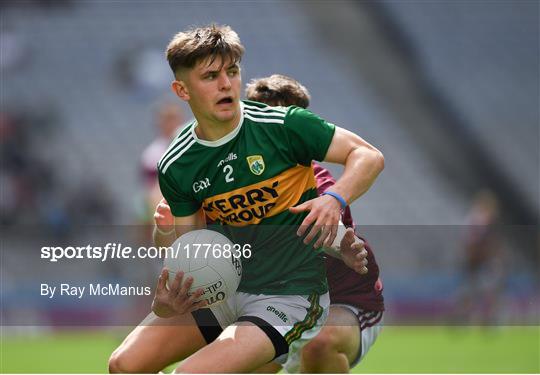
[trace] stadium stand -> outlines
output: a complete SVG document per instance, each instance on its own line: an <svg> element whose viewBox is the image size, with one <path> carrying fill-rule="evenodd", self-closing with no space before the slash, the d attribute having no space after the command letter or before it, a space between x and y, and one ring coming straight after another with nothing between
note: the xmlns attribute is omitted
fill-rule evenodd
<svg viewBox="0 0 540 375"><path fill-rule="evenodd" d="M464 155L451 159L437 158L430 152L443 151L448 147L434 121L439 121L418 92L418 85L387 51L393 45L373 30L384 26L370 7L344 1L340 7L322 8L307 2L204 2L134 2L72 1L68 7L45 8L15 2L2 9L5 24L25 48L19 65L2 70L3 110L30 111L37 106L54 107L58 112L58 130L44 140L42 153L56 169L62 191L74 190L80 181L100 180L115 202L113 224L133 224L133 206L140 188L138 164L141 152L152 138L152 104L171 95L164 79L169 70L165 60L156 65L157 58L173 33L188 26L213 22L230 24L239 34L247 50L242 66L243 81L279 72L296 78L308 87L313 97L310 109L335 123L354 131L381 149L386 159L386 169L369 193L353 205L353 214L376 249L383 271L391 307L393 298L423 297L415 276L429 268L427 285L440 285L446 292L456 283L453 268L459 261L459 229L443 226L463 224L472 193L467 173L462 179L457 178ZM538 13L531 12L526 2L496 6L487 14L479 3L447 2L445 7L408 2L386 1L383 9L417 52L427 83L444 93L450 105L486 149L495 167L502 172L538 215ZM414 130L416 121L432 132L420 139ZM152 72L152 78L140 80L141 71ZM518 257L516 267L527 264ZM439 229L427 230L431 225L442 225ZM508 145L500 152L500 144Z"/></svg>

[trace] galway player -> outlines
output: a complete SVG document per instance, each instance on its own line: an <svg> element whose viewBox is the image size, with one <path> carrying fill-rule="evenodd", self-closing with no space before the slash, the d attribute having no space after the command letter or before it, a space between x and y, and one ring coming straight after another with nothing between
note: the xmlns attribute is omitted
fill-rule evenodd
<svg viewBox="0 0 540 375"><path fill-rule="evenodd" d="M250 372L274 360L285 365L289 371L298 371L300 348L317 334L327 312L329 300L320 246L330 246L335 238L341 209L367 191L384 166L384 159L379 151L354 134L324 121L307 110L295 107L287 109L240 101L241 80L239 63L244 50L236 33L228 27L214 25L178 33L168 45L167 57L175 78L172 87L177 96L188 103L196 120L177 136L158 165L161 190L175 217L173 230L165 232L156 227L155 240L157 246L169 246L182 232L205 227L205 215L226 225L229 230L254 227L251 259L243 259L243 277L237 293L221 305L203 310L207 324L190 313L203 305L196 301L202 289L190 296L186 293L193 281L179 273L169 289L165 290L168 272L162 271L152 309L161 318L178 325L178 334L174 342L166 342L164 346L173 347L179 360L188 356L176 370L180 372ZM345 166L343 175L326 194L318 198L311 163L313 159L340 163ZM111 371L125 371L130 356L122 358L137 338L135 333L110 359ZM285 321L268 309L269 304L286 315ZM277 225L270 231L268 225Z"/></svg>
<svg viewBox="0 0 540 375"><path fill-rule="evenodd" d="M377 338L382 326L382 317L384 309L384 302L382 294L382 284L379 278L379 269L369 245L365 244L368 255L369 267L355 272L340 261L331 257L326 258L326 271L328 279L331 305L328 320L318 335L303 348L301 371L311 373L346 373L364 357ZM286 76L275 74L271 76L253 80L246 87L246 98L273 106L289 106L294 105L305 108L309 106L310 96L308 90L296 80ZM318 194L322 194L334 185L335 181L329 171L313 161ZM346 227L355 228L349 205L341 213L341 220ZM274 363L261 369L265 372L277 372L280 366ZM361 276L357 273L368 273Z"/></svg>

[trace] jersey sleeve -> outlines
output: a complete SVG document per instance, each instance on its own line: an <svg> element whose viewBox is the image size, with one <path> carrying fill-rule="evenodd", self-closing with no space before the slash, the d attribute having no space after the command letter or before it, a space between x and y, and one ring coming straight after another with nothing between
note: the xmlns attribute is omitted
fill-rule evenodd
<svg viewBox="0 0 540 375"><path fill-rule="evenodd" d="M299 164L309 166L312 160L322 161L325 157L332 140L335 130L335 125L328 122L308 110L294 106L290 107L285 118L284 124L294 157Z"/></svg>
<svg viewBox="0 0 540 375"><path fill-rule="evenodd" d="M188 216L196 212L201 206L200 204L187 194L180 191L176 186L175 182L171 180L171 177L160 172L159 175L159 182L161 193L171 208L171 211L174 216L179 217Z"/></svg>

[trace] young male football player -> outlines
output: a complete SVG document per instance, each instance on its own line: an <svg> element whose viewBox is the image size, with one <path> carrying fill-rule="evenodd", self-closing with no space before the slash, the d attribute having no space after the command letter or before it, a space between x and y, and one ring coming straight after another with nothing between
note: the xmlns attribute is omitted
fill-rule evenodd
<svg viewBox="0 0 540 375"><path fill-rule="evenodd" d="M165 286L168 273L162 271L153 305L154 314L181 325L178 339L165 345L175 347L175 354L181 359L194 352L177 367L178 372L250 372L273 360L284 364L289 371L298 371L300 348L318 333L329 304L321 246L330 247L335 239L341 210L365 192L383 168L384 160L380 152L356 135L329 123L301 108L281 108L240 101L241 82L239 65L244 49L236 33L230 27L213 25L178 33L167 47L167 58L175 76L172 87L177 96L188 103L196 120L177 136L158 165L161 190L174 216L175 227L167 232L156 228L155 241L158 246L168 246L182 233L205 226L205 215L229 228L232 241L237 238L237 228L255 228L252 238L253 257L243 260L243 277L237 293L221 305L204 310L204 317L189 314L204 304L196 301L201 289L189 297L187 293L193 281L179 273L167 292ZM345 165L344 173L331 190L318 198L311 163L315 158ZM121 350L111 357L110 371L123 371L130 366L121 363ZM130 343L125 341L123 351L129 351ZM283 313L276 315L268 306Z"/></svg>
<svg viewBox="0 0 540 375"><path fill-rule="evenodd" d="M379 269L372 251L368 244L364 244L368 254L368 267L365 275L360 275L364 270L357 273L340 261L331 257L326 258L326 271L328 279L331 305L328 319L320 333L302 349L302 371L310 373L344 373L357 364L366 354L377 338L382 327L382 317L384 309L384 302L382 294L382 284L379 278ZM268 77L252 80L246 87L246 98L273 106L289 106L294 105L305 108L309 107L310 97L308 90L296 80L286 76L275 74ZM314 161L313 166L319 195L334 185L335 181L328 170ZM355 228L349 205L342 212L341 219L344 225L350 228ZM280 367L274 363L260 370L267 372L276 372Z"/></svg>

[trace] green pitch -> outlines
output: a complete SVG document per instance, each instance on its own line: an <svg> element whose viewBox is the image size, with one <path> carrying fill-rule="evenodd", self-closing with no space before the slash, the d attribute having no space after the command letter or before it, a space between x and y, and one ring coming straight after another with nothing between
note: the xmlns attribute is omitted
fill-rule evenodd
<svg viewBox="0 0 540 375"><path fill-rule="evenodd" d="M385 327L372 349L368 354L363 362L351 371L357 373L540 373L540 327L535 327L465 327L461 328L453 327Z"/></svg>
<svg viewBox="0 0 540 375"><path fill-rule="evenodd" d="M449 327L385 327L376 343L363 362L352 371L356 373L540 373L540 327L532 327L461 328ZM127 332L115 331L72 332L40 334L29 336L11 336L4 331L1 342L0 373L103 373L107 371L107 360L111 352L123 339Z"/></svg>

